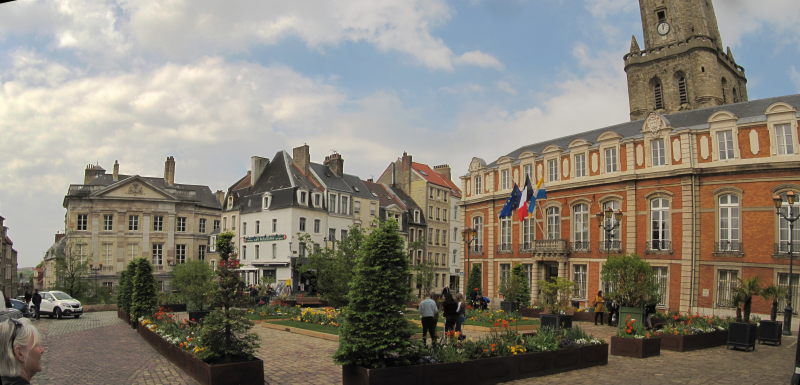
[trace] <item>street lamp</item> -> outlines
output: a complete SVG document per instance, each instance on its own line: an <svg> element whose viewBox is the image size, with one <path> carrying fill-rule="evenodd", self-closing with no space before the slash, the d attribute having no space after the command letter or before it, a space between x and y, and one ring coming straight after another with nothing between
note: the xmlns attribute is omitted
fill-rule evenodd
<svg viewBox="0 0 800 385"><path fill-rule="evenodd" d="M470 264L469 259L471 244L477 237L477 230L474 228L465 228L462 232L462 236L464 241L466 245L465 252L466 260L467 262L465 272L465 283L464 281L465 294L469 294L471 289L467 287L467 285L469 278L469 274Z"/></svg>
<svg viewBox="0 0 800 385"><path fill-rule="evenodd" d="M97 276L99 271L102 270L102 263L101 263L96 266L91 264L89 266L94 276L94 284L95 282L94 289L94 294L96 298L97 296L98 289L97 282Z"/></svg>
<svg viewBox="0 0 800 385"><path fill-rule="evenodd" d="M786 202L788 206L785 214L782 210L784 203L782 196L777 195L772 198L776 208L776 214L788 222L789 226L788 243L787 253L790 263L790 268L788 281L789 285L789 289L787 295L787 304L784 310L784 314L783 335L791 335L792 300L793 292L792 288L793 266L793 232L794 222L800 217L800 213L793 215L793 206L797 199L797 194L793 191L786 192Z"/></svg>
<svg viewBox="0 0 800 385"><path fill-rule="evenodd" d="M609 254L610 252L613 240L613 231L620 225L623 214L620 210L614 211L611 207L605 208L607 209L596 214L599 222L599 226L605 231L606 237L605 241L606 245L606 250Z"/></svg>

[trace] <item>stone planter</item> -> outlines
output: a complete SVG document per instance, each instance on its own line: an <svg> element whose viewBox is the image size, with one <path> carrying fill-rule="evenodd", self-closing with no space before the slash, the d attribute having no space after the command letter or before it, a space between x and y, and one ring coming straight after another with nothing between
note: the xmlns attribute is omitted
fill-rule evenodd
<svg viewBox="0 0 800 385"><path fill-rule="evenodd" d="M638 358L645 358L660 355L661 341L661 337L647 338L623 338L615 336L611 336L611 355L624 356Z"/></svg>
<svg viewBox="0 0 800 385"><path fill-rule="evenodd" d="M764 343L771 344L776 346L781 345L782 333L782 322L778 321L763 320L759 322L758 331L758 337L759 343Z"/></svg>
<svg viewBox="0 0 800 385"><path fill-rule="evenodd" d="M743 349L746 351L755 350L755 345L758 329L757 325L743 322L731 322L729 326L727 342L727 347L730 349Z"/></svg>
<svg viewBox="0 0 800 385"><path fill-rule="evenodd" d="M727 331L713 331L715 332L687 335L661 334L661 349L681 352L720 346L726 344L727 335Z"/></svg>
<svg viewBox="0 0 800 385"><path fill-rule="evenodd" d="M213 364L207 363L199 359L166 341L146 327L139 327L137 331L149 344L171 362L203 385L224 385L228 384L249 385L264 385L264 378L263 360L258 359L248 361Z"/></svg>
<svg viewBox="0 0 800 385"><path fill-rule="evenodd" d="M343 385L403 385L410 384L421 385L466 384L482 385L540 376L600 365L608 364L608 344L601 344L552 352L527 353L515 356L485 358L459 363L420 365L371 369L350 365L344 366L342 372Z"/></svg>
<svg viewBox="0 0 800 385"><path fill-rule="evenodd" d="M573 316L571 315L544 314L540 316L540 328L548 327L558 329L570 329L572 326Z"/></svg>
<svg viewBox="0 0 800 385"><path fill-rule="evenodd" d="M163 309L166 312L186 312L187 310L186 304L161 304L163 305L159 305L159 309Z"/></svg>
<svg viewBox="0 0 800 385"><path fill-rule="evenodd" d="M501 301L501 308L504 312L509 313L518 311L520 306L519 302L511 301Z"/></svg>

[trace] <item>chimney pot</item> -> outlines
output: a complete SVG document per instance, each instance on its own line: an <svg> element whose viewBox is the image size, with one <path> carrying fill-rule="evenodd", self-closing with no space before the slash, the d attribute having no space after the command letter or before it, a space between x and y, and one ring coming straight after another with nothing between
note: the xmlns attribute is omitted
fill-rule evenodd
<svg viewBox="0 0 800 385"><path fill-rule="evenodd" d="M112 177L115 182L119 180L119 164L117 160L116 159L114 164L113 171L113 177Z"/></svg>
<svg viewBox="0 0 800 385"><path fill-rule="evenodd" d="M175 161L173 156L168 156L165 162L165 166L164 177L165 183L170 186L174 185L175 167Z"/></svg>
<svg viewBox="0 0 800 385"><path fill-rule="evenodd" d="M303 146L296 147L293 149L293 153L292 158L293 158L293 162L302 172L307 174L309 172L310 160L310 150L308 145L304 144Z"/></svg>

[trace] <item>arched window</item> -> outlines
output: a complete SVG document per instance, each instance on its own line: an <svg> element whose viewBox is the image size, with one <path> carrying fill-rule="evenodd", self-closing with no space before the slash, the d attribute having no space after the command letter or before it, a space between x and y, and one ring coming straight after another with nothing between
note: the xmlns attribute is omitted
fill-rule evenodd
<svg viewBox="0 0 800 385"><path fill-rule="evenodd" d="M654 98L654 107L656 110L660 109L664 109L662 85L660 79L656 78L652 78L651 82Z"/></svg>
<svg viewBox="0 0 800 385"><path fill-rule="evenodd" d="M684 74L679 71L676 75L678 93L679 97L679 104L688 104L689 100L686 79Z"/></svg>
<svg viewBox="0 0 800 385"><path fill-rule="evenodd" d="M800 224L795 224L790 238L790 231L789 221L780 216L779 220L778 239L778 243L777 248L780 253L787 253L790 239L792 244L792 251L796 252L800 251ZM786 190L778 194L783 200L781 211L786 215L789 216L789 207L786 195ZM791 214L796 216L800 207L800 203L795 202L792 208Z"/></svg>
<svg viewBox="0 0 800 385"><path fill-rule="evenodd" d="M482 251L483 240L482 233L483 221L482 217L478 216L479 217L473 217L472 224L473 224L473 228L476 232L474 242L473 250L478 253Z"/></svg>
<svg viewBox="0 0 800 385"><path fill-rule="evenodd" d="M573 250L588 250L589 246L588 231L588 223L589 221L588 204L576 204L573 208Z"/></svg>
<svg viewBox="0 0 800 385"><path fill-rule="evenodd" d="M731 194L720 195L718 200L719 206L719 224L718 228L719 232L718 246L717 251L740 251L740 219L739 196Z"/></svg>
<svg viewBox="0 0 800 385"><path fill-rule="evenodd" d="M546 210L547 226L547 239L552 240L561 239L560 228L560 209L557 207L551 207Z"/></svg>

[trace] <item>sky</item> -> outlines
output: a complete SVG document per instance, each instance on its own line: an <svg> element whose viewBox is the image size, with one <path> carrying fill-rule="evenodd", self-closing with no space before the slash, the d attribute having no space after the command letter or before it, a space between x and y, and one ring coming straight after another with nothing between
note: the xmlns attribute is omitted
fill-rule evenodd
<svg viewBox="0 0 800 385"><path fill-rule="evenodd" d="M365 179L377 176L404 151L423 164L450 164L457 184L475 155L490 162L520 146L629 121L627 87L622 58L629 48L631 35L644 44L637 0L326 0L19 0L0 4L0 211L19 256L19 268L40 263L56 232L64 230L63 198L70 184L81 184L86 164L99 164L110 172L116 159L123 175L162 176L166 156L176 157L176 183L197 184L225 190L247 172L251 155L272 158L276 152L308 144L314 163L335 151L343 155L345 172ZM738 63L746 69L750 100L800 93L800 3L796 0L714 0L724 46L730 46Z"/></svg>

